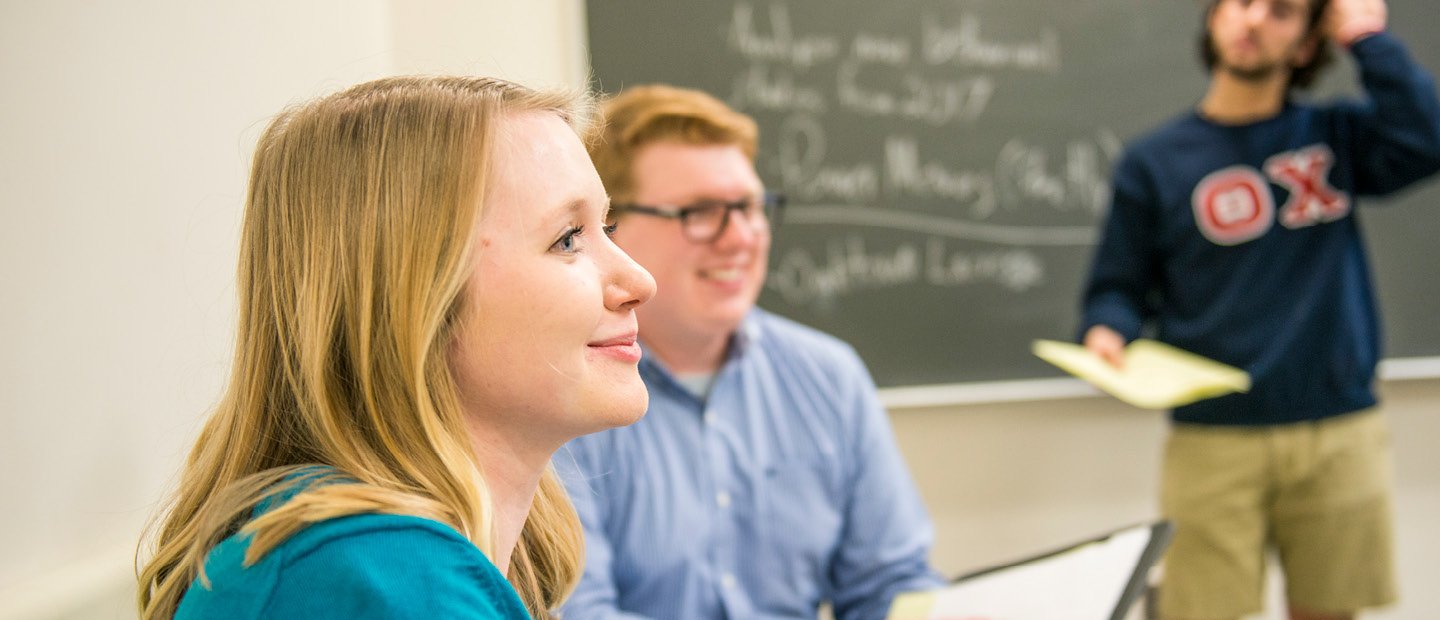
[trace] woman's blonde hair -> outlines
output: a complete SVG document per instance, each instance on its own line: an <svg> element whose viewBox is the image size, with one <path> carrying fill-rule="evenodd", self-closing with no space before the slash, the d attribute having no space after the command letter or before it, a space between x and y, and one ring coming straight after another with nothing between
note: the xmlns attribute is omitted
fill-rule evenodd
<svg viewBox="0 0 1440 620"><path fill-rule="evenodd" d="M287 110L274 119L260 139L255 152L242 231L238 279L239 321L232 372L227 391L190 453L173 500L151 527L153 554L139 571L138 601L143 619L171 618L192 580L203 579L203 560L214 545L240 529L255 535L244 560L248 566L307 524L356 513L407 514L451 524L491 558L496 558L490 494L476 463L446 355L460 319L471 257L470 240L485 189L497 121L509 112L553 111L580 131L589 100L571 93L538 92L497 79L465 77L398 77L373 81ZM553 471L545 471L507 574L534 617L543 619L574 587L583 563L583 538L578 518ZM327 465L343 483L323 484L306 475L307 490L247 525L256 504L292 485L316 464Z"/></svg>

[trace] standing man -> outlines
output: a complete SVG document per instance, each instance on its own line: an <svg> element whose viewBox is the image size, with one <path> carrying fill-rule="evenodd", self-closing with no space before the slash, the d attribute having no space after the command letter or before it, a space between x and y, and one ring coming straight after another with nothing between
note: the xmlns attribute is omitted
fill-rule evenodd
<svg viewBox="0 0 1440 620"><path fill-rule="evenodd" d="M1373 391L1381 335L1367 261L1354 208L1356 196L1389 194L1431 174L1440 166L1440 107L1433 82L1386 29L1386 5L1379 0L1277 0L1275 0L1212 0L1206 16L1202 52L1212 78L1199 106L1130 145L1115 171L1113 204L1084 297L1082 333L1087 348L1116 364L1123 364L1123 346L1151 322L1162 341L1245 369L1253 378L1253 390L1177 408L1164 457L1161 510L1178 525L1159 598L1162 617L1178 619L1233 619L1260 610L1265 553L1272 548L1282 562L1291 619L1351 618L1360 610L1396 600L1392 554L1391 471L1387 429ZM1307 86L1327 59L1326 40L1354 55L1368 101L1314 106L1290 101L1291 89Z"/></svg>
<svg viewBox="0 0 1440 620"><path fill-rule="evenodd" d="M753 165L758 131L753 121L703 92L648 85L627 90L604 104L604 128L590 149L619 219L614 240L656 278L658 293L637 312L643 356L640 367L651 398L647 415L633 426L577 439L556 457L586 529L587 566L582 581L563 612L569 620L652 618L674 620L814 619L821 603L830 603L838 620L880 620L897 593L943 585L927 561L933 538L931 522L901 458L869 373L852 348L832 337L756 308L781 197L765 191Z"/></svg>

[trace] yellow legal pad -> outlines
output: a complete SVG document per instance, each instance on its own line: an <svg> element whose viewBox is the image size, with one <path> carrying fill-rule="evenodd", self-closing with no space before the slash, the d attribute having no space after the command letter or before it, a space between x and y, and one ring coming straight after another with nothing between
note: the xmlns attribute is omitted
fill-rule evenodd
<svg viewBox="0 0 1440 620"><path fill-rule="evenodd" d="M1079 345L1060 341L1036 340L1031 349L1039 357L1132 405L1148 409L1169 409L1201 400L1236 392L1247 392L1251 385L1250 375L1239 369L1150 339L1136 339L1126 349L1124 369L1117 369Z"/></svg>

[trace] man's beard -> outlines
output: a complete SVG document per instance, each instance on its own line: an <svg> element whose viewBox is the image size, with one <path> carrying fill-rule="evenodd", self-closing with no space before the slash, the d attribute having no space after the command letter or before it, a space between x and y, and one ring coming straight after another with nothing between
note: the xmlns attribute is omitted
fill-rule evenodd
<svg viewBox="0 0 1440 620"><path fill-rule="evenodd" d="M1226 61L1213 37L1209 37L1206 42L1209 47L1210 54L1214 61L1214 69L1225 73L1243 82L1254 83L1262 82L1269 79L1284 67L1280 62L1265 62L1249 68L1235 66Z"/></svg>
<svg viewBox="0 0 1440 620"><path fill-rule="evenodd" d="M1281 68L1280 64L1272 63L1267 63L1255 67L1245 68L1222 64L1220 69L1229 75L1242 81L1251 83L1262 82L1272 78Z"/></svg>

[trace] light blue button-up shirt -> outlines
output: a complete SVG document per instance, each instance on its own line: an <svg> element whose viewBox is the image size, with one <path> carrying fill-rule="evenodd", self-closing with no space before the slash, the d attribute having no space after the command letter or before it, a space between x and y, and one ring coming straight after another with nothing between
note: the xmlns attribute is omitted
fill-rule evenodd
<svg viewBox="0 0 1440 620"><path fill-rule="evenodd" d="M868 371L850 346L828 335L757 309L747 316L705 400L693 395L648 353L640 363L640 372L651 394L648 412L637 424L576 439L557 454L556 461L586 528L587 560L583 580L563 611L566 620L645 618L675 620L815 618L821 602L831 601L837 620L882 619L896 593L941 586L944 580L927 564L934 530L897 448Z"/></svg>

